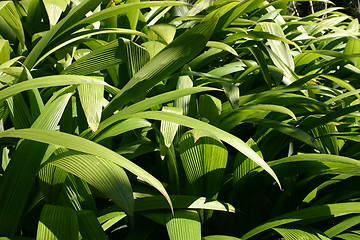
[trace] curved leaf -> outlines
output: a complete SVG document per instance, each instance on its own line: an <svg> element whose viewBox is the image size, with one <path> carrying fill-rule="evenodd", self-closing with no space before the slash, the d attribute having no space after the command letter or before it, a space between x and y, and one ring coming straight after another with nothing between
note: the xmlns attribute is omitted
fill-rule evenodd
<svg viewBox="0 0 360 240"><path fill-rule="evenodd" d="M0 138L22 138L40 142L48 144L52 144L61 146L70 149L93 155L103 158L107 159L131 172L136 175L144 181L151 185L157 189L162 193L169 203L170 207L172 207L170 199L165 189L161 183L155 178L150 174L141 168L137 165L111 150L96 143L80 137L60 132L37 129L21 129L17 130L8 130L0 133Z"/></svg>
<svg viewBox="0 0 360 240"><path fill-rule="evenodd" d="M130 215L132 215L134 206L132 189L128 177L122 168L106 159L97 156L70 151L68 151L49 159L46 163L50 163L67 171L81 178L98 189L100 191L110 198Z"/></svg>
<svg viewBox="0 0 360 240"><path fill-rule="evenodd" d="M95 77L80 76L74 75L62 76L56 75L58 76L49 76L36 78L29 81L18 83L10 87L4 89L0 91L0 101L2 101L21 92L32 89L37 88L44 88L49 87L62 86L78 84L93 84L108 85L108 84L100 80Z"/></svg>
<svg viewBox="0 0 360 240"><path fill-rule="evenodd" d="M133 114L128 117L132 117L147 118L157 120L163 120L172 122L177 123L184 126L209 132L214 135L221 140L227 143L235 148L241 152L255 162L271 175L275 180L278 184L280 188L281 187L280 183L276 175L272 169L268 165L257 153L248 146L242 140L231 134L216 127L201 121L189 117L176 114L161 112L147 112L142 112Z"/></svg>
<svg viewBox="0 0 360 240"><path fill-rule="evenodd" d="M355 213L360 213L360 202L349 202L345 203L337 203L311 207L287 213L272 219L263 224L262 224L251 230L240 238L245 240L258 234L262 232L270 229L276 227L286 224L300 221L305 220L320 221L329 218L342 216Z"/></svg>

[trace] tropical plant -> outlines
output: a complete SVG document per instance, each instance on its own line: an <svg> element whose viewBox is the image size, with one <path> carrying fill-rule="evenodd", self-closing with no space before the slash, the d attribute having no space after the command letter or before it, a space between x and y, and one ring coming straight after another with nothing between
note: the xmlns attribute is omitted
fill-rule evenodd
<svg viewBox="0 0 360 240"><path fill-rule="evenodd" d="M210 240L223 239L359 239L360 192L356 184L359 180L359 89L360 57L359 22L332 6L302 18L284 15L284 1L247 0L241 1L197 1L192 3L180 1L25 0L0 2L0 148L1 152L0 203L0 235L5 239L132 239Z"/></svg>

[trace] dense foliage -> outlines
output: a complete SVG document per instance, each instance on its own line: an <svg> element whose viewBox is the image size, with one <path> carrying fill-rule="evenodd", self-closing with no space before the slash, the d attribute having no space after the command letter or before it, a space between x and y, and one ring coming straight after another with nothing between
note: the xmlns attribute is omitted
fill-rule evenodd
<svg viewBox="0 0 360 240"><path fill-rule="evenodd" d="M313 1L327 4L327 8L303 17L285 15L283 6L289 1L245 0L239 1L180 1L22 0L24 1L0 1L0 239L135 239L208 240L261 239L360 239L360 164L359 159L360 55L359 22L326 1Z"/></svg>

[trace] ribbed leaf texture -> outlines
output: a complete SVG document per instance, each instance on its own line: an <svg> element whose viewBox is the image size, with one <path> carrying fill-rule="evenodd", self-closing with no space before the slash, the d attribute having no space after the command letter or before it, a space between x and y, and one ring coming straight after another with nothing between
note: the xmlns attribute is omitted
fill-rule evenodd
<svg viewBox="0 0 360 240"><path fill-rule="evenodd" d="M179 125L179 124L174 123L166 121L161 121L161 123L160 130L164 138L164 142L166 147L169 148L171 145L174 139L178 129ZM184 111L180 108L174 107L168 107L164 106L162 110L162 111L175 113L178 114L182 114L183 112Z"/></svg>
<svg viewBox="0 0 360 240"><path fill-rule="evenodd" d="M131 215L133 214L134 206L132 188L125 172L122 168L107 160L96 156L69 151L55 157L50 163L53 164L83 179L87 182L95 187L109 197L126 212Z"/></svg>
<svg viewBox="0 0 360 240"><path fill-rule="evenodd" d="M84 84L78 86L79 95L82 107L84 111L87 121L88 124L90 128L93 132L97 131L101 118L102 109L103 105L104 86L102 85L88 84Z"/></svg>
<svg viewBox="0 0 360 240"><path fill-rule="evenodd" d="M175 211L174 216L170 218L166 224L167 229L170 239L171 240L201 240L201 229L200 218L198 212L193 210L179 210Z"/></svg>
<svg viewBox="0 0 360 240"><path fill-rule="evenodd" d="M208 198L214 197L219 190L223 177L224 172L227 162L227 150L223 144L218 140L199 130L194 130L184 134L179 144L179 149L180 155L187 178L195 195L210 197Z"/></svg>
<svg viewBox="0 0 360 240"><path fill-rule="evenodd" d="M90 240L104 240L108 239L108 238L103 230L103 229L95 215L92 211L82 210L77 212L76 211L78 217L79 229L83 239Z"/></svg>
<svg viewBox="0 0 360 240"><path fill-rule="evenodd" d="M324 235L320 233L316 232L316 230L310 229L307 231L302 229L292 228L274 228L274 230L278 232L285 240L330 240L330 238L329 238Z"/></svg>
<svg viewBox="0 0 360 240"><path fill-rule="evenodd" d="M42 210L38 227L36 240L78 240L78 236L79 232L78 227L78 222L76 214L73 209L59 206L51 205L45 205Z"/></svg>

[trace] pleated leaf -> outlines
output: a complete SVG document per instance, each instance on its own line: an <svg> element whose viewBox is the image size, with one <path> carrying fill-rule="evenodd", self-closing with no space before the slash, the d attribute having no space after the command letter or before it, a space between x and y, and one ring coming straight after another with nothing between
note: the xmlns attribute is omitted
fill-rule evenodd
<svg viewBox="0 0 360 240"><path fill-rule="evenodd" d="M350 37L348 41L344 50L344 53L347 54L359 54L360 52L360 40L358 38ZM360 57L354 57L354 62L355 67L360 68Z"/></svg>
<svg viewBox="0 0 360 240"><path fill-rule="evenodd" d="M190 107L190 101L191 95L187 95L176 99L174 101L174 106L177 107L178 107L183 109L183 113L184 115L188 115ZM180 76L178 80L177 86L176 88L178 89L191 88L193 87L193 83L190 77L188 76Z"/></svg>
<svg viewBox="0 0 360 240"><path fill-rule="evenodd" d="M132 117L136 117L152 119L157 120L164 120L169 121L183 125L192 128L202 130L206 132L209 132L216 137L232 146L241 152L255 162L271 175L280 186L280 182L273 171L263 159L254 151L249 147L240 139L231 134L216 127L201 121L185 116L176 114L161 112L151 112L149 111L147 112L136 113L129 116Z"/></svg>
<svg viewBox="0 0 360 240"><path fill-rule="evenodd" d="M337 235L336 237L341 239L348 240L358 240L360 238L360 234L355 232L356 233L350 232L349 233L345 233Z"/></svg>
<svg viewBox="0 0 360 240"><path fill-rule="evenodd" d="M183 2L165 1L145 1L143 2L133 2L131 3L118 5L110 8L107 8L99 12L95 13L88 17L83 19L72 26L72 28L75 28L81 26L90 24L99 21L103 20L112 16L121 15L128 13L130 11L132 11L144 8L167 6L165 7L174 6L178 6L185 5L187 4Z"/></svg>
<svg viewBox="0 0 360 240"><path fill-rule="evenodd" d="M28 69L32 69L38 58L42 55L43 51L48 45L55 37L59 37L60 33L71 26L78 23L87 13L97 7L102 1L100 0L87 0L83 1L72 9L71 14L68 14L48 31L46 33L39 41L28 55L23 64ZM24 76L18 80L23 81Z"/></svg>
<svg viewBox="0 0 360 240"><path fill-rule="evenodd" d="M300 239L315 240L330 240L330 238L328 238L322 234L321 233L317 233L313 230L312 232L311 230L307 231L301 229L291 228L274 228L274 230L278 232L285 240L296 240Z"/></svg>
<svg viewBox="0 0 360 240"><path fill-rule="evenodd" d="M218 140L204 134L202 137L197 138L198 130L193 130L183 135L179 144L179 151L183 166L188 180L192 187L194 194L200 196L205 196L211 198L218 192L222 182L224 172L227 162L227 150L223 144Z"/></svg>
<svg viewBox="0 0 360 240"><path fill-rule="evenodd" d="M59 197L58 202L59 205L66 206L79 210L85 209L86 210L91 210L95 212L97 211L96 205L91 191L89 185L85 181L78 177L54 165L50 164L46 164L45 166L52 166L62 171L66 172L68 177L66 179Z"/></svg>
<svg viewBox="0 0 360 240"><path fill-rule="evenodd" d="M256 163L252 161L244 155L238 153L235 158L234 163L233 179L233 183L234 185L238 183L242 178L252 170L257 167ZM255 141L251 138L245 143L254 150L258 155L262 157L262 154L260 150Z"/></svg>
<svg viewBox="0 0 360 240"><path fill-rule="evenodd" d="M63 184L68 175L67 172L53 165L47 164L49 165L46 165L39 171L38 176L40 181L39 182L42 193L47 203L54 204L57 202L58 198L63 187Z"/></svg>
<svg viewBox="0 0 360 240"><path fill-rule="evenodd" d="M0 139L5 137L30 139L36 141L44 143L58 145L70 149L104 158L122 167L136 175L140 177L144 181L151 185L160 191L164 196L167 200L171 208L172 205L170 199L165 189L161 183L155 178L150 174L135 164L118 154L109 149L89 140L73 135L68 134L60 132L37 129L20 129L18 130L11 130L5 131L0 133Z"/></svg>
<svg viewBox="0 0 360 240"><path fill-rule="evenodd" d="M98 48L76 61L64 70L61 74L82 75L87 75L91 73L105 69L115 65L128 62L132 63L134 61L130 61L129 57L133 56L138 58L140 62L146 62L149 58L149 56L146 56L147 53L143 48L136 44L126 39L118 39ZM139 65L134 63L133 63L135 65Z"/></svg>
<svg viewBox="0 0 360 240"><path fill-rule="evenodd" d="M258 234L264 231L286 224L300 221L304 220L321 221L327 218L331 218L336 217L347 215L349 214L360 213L360 202L349 202L345 203L338 203L316 206L303 209L287 213L272 219L263 224L260 225L251 230L240 238L245 240Z"/></svg>
<svg viewBox="0 0 360 240"><path fill-rule="evenodd" d="M80 233L83 238L87 240L105 240L109 238L106 235L94 213L94 212L86 210L76 211Z"/></svg>
<svg viewBox="0 0 360 240"><path fill-rule="evenodd" d="M68 151L63 154L58 155L48 161L50 163L67 171L81 178L96 188L110 198L126 212L131 216L133 213L134 206L132 189L128 178L123 169L117 165L107 160L100 157L87 154L84 154L72 151Z"/></svg>
<svg viewBox="0 0 360 240"><path fill-rule="evenodd" d="M167 46L159 53L148 62L145 66L141 68L115 97L104 110L104 114L108 116L116 110L123 106L131 100L133 100L134 96L144 96L147 91L170 74L180 68L202 51L211 35L218 20L214 19L213 20L200 24L194 27L182 34Z"/></svg>
<svg viewBox="0 0 360 240"><path fill-rule="evenodd" d="M188 88L180 89L163 93L136 103L129 106L119 111L113 115L103 120L100 124L98 132L101 132L108 127L113 124L128 117L130 114L146 110L154 106L174 100L178 98L197 93L207 91L218 91L220 90L215 88L201 87L194 87ZM98 133L96 132L91 135L95 135ZM87 138L92 138L87 135L86 134ZM89 134L89 132L86 133Z"/></svg>
<svg viewBox="0 0 360 240"><path fill-rule="evenodd" d="M201 240L201 227L200 218L198 212L193 210L176 210L173 217L170 218L166 224L166 226L169 236L170 240Z"/></svg>
<svg viewBox="0 0 360 240"><path fill-rule="evenodd" d="M7 167L0 183L0 194L1 198L0 205L0 216L4 216L0 218L0 234L7 235L13 235L22 216L26 206L32 186L39 169L49 145L31 141L24 141L19 144L12 159ZM71 93L61 96L47 105L42 113L33 124L33 128L46 129L52 129L57 126L71 94ZM15 182L13 176L18 176ZM6 90L12 87L5 89Z"/></svg>
<svg viewBox="0 0 360 240"><path fill-rule="evenodd" d="M93 84L108 85L103 81L99 80L99 79L94 77L80 76L73 75L65 76L57 75L55 76L49 76L36 78L29 81L21 82L4 89L0 91L0 101L2 101L9 97L10 97L24 91L29 90L36 88L44 88L49 87L62 86L78 84Z"/></svg>
<svg viewBox="0 0 360 240"><path fill-rule="evenodd" d="M161 121L160 130L164 138L164 142L166 147L169 148L171 145L174 139L178 129L179 125L179 124L174 123L166 121ZM174 107L170 107L164 106L162 109L162 111L175 113L176 114L182 114L183 112L181 108Z"/></svg>
<svg viewBox="0 0 360 240"><path fill-rule="evenodd" d="M93 132L97 131L101 118L102 109L104 100L103 102L104 96L103 98L104 90L104 85L87 84L83 84L78 86L78 90L81 104L85 114L87 122L90 128Z"/></svg>
<svg viewBox="0 0 360 240"><path fill-rule="evenodd" d="M281 132L299 140L315 148L320 150L322 148L321 147L317 141L310 135L301 129L299 128L294 127L289 124L272 120L266 119L252 119L254 120L249 120L250 122L254 122L261 125L266 127L275 129Z"/></svg>
<svg viewBox="0 0 360 240"><path fill-rule="evenodd" d="M38 226L36 240L78 240L79 229L78 228L78 222L77 217L73 209L59 206L51 205L45 205L42 210L40 217L40 220Z"/></svg>

